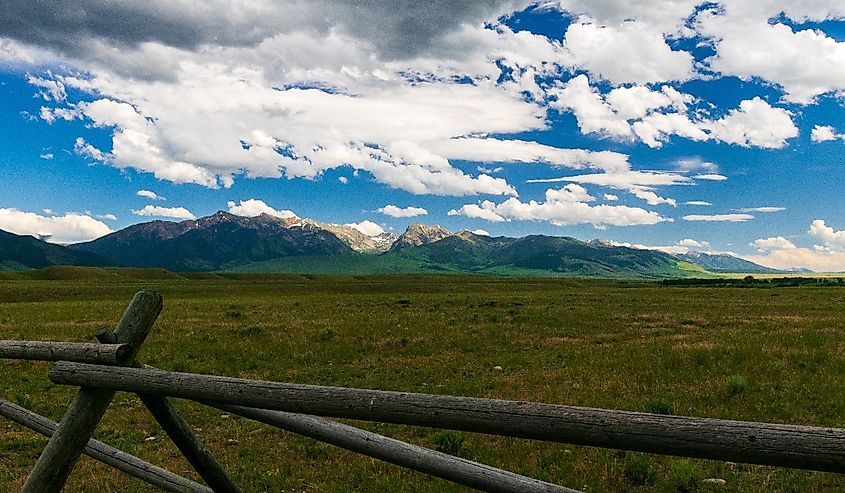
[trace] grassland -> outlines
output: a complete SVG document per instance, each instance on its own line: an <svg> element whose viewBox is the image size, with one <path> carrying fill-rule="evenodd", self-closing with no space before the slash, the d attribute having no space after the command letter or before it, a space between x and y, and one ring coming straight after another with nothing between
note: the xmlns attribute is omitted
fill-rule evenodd
<svg viewBox="0 0 845 493"><path fill-rule="evenodd" d="M712 417L827 426L845 426L845 317L845 290L837 287L751 288L668 287L650 283L419 275L354 277L280 275L272 277L230 276L189 279L147 275L148 279L110 278L63 280L0 280L0 338L89 341L100 326L113 325L136 290L149 287L165 295L165 308L141 355L144 362L167 369L296 382L501 398ZM836 475L661 456L388 425L356 423L368 429L550 481L589 491L843 491L845 478ZM179 403L189 422L246 491L464 491L456 486L191 403ZM187 476L197 478L135 396L119 394L96 434L104 441ZM50 364L0 360L1 395L57 420L75 390L51 384L46 376ZM17 491L44 445L45 440L0 417L0 491ZM154 491L143 484L83 457L73 475L67 491L124 492ZM725 478L725 487L701 483L701 478Z"/></svg>

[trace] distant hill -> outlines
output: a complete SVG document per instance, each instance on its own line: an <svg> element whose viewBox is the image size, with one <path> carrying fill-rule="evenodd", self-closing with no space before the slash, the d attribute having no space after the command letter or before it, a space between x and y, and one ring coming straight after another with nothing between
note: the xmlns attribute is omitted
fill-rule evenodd
<svg viewBox="0 0 845 493"><path fill-rule="evenodd" d="M124 265L136 267L159 267L174 271L215 271L253 262L292 256L311 255L346 255L354 253L353 249L334 234L312 223L295 218L279 218L265 214L255 217L241 217L223 211L200 219L178 222L156 221L134 225L90 242L73 245L73 249L112 258Z"/></svg>
<svg viewBox="0 0 845 493"><path fill-rule="evenodd" d="M711 272L740 273L782 273L786 271L769 268L747 260L728 254L712 254L700 252L689 252L689 253L675 255L680 259L698 265Z"/></svg>
<svg viewBox="0 0 845 493"><path fill-rule="evenodd" d="M0 271L18 271L32 269L38 269L58 265L97 266L107 266L116 265L113 261L93 253L78 251L59 245L48 243L35 237L18 235L0 230Z"/></svg>
<svg viewBox="0 0 845 493"><path fill-rule="evenodd" d="M351 225L328 224L293 216L282 218L265 214L254 217L244 217L221 211L209 216L181 222L153 221L134 225L89 242L64 247L47 243L32 237L21 237L5 233L0 244L0 270L17 271L66 264L81 266L119 266L148 269L157 268L175 272L251 272L351 274L448 272L506 275L657 279L699 277L712 277L712 272L778 273L776 271L733 256L696 253L675 256L659 251L630 248L599 240L587 242L567 237L533 235L520 238L482 236L466 231L454 233L440 226L413 223L399 236L390 232L371 237Z"/></svg>
<svg viewBox="0 0 845 493"><path fill-rule="evenodd" d="M452 272L509 275L660 279L664 278L687 277L691 272L684 269L674 257L661 252L629 248L602 243L588 243L576 239L536 235L519 238L481 236L465 231L454 234L444 229L411 225L398 241L403 243L380 255L346 256L332 258L320 257L285 258L241 266L235 270L246 272L294 272L352 274L403 272Z"/></svg>

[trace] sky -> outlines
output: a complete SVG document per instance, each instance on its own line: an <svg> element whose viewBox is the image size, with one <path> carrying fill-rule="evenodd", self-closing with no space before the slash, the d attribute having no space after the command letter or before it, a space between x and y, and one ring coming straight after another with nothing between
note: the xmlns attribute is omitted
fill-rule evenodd
<svg viewBox="0 0 845 493"><path fill-rule="evenodd" d="M186 220L223 210L244 216L266 213L354 225L366 233L399 232L415 221L506 237L536 234L606 239L620 244L671 251L729 252L771 267L845 272L845 3L839 1L733 0L702 2L692 0L430 1L146 1L69 0L64 2L14 1L0 3L0 229L66 243L86 241L136 223L155 219Z"/></svg>

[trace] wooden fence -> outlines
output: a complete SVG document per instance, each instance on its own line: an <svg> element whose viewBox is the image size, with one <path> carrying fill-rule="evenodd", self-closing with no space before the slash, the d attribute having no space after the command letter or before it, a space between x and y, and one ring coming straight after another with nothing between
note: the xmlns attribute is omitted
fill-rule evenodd
<svg viewBox="0 0 845 493"><path fill-rule="evenodd" d="M0 398L0 415L51 438L20 491L29 493L60 492L80 455L84 454L170 492L237 492L241 491L170 403L169 398L188 399L352 451L484 491L497 492L576 492L570 489L362 430L327 418L341 418L421 426L618 449L823 471L845 473L845 429L813 427L674 416L503 400L306 385L164 371L140 364L135 358L163 306L160 295L144 290L135 296L114 331L102 330L95 335L101 344L54 342L0 341L0 358L57 361L49 376L54 383L80 387L77 394L59 423ZM91 438L96 427L117 391L136 393L207 486L168 471Z"/></svg>

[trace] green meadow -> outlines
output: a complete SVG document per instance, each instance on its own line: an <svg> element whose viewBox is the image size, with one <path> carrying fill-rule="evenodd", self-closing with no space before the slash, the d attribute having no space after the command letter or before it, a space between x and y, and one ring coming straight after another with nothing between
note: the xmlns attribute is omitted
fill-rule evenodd
<svg viewBox="0 0 845 493"><path fill-rule="evenodd" d="M166 306L138 358L163 369L292 382L509 399L697 416L824 426L845 427L845 290L834 285L681 287L642 282L437 275L333 276L213 274L191 277L139 271L132 274L68 275L61 281L10 276L0 282L0 339L92 341L97 328L114 325L137 289L153 289L163 294ZM591 492L785 491L845 491L845 475L707 461L375 423L353 422L366 429L548 481ZM187 420L245 491L332 492L364 491L385 492L466 491L461 487L192 403L177 401ZM134 395L119 393L95 434L101 440L178 473L199 479ZM2 397L59 420L76 389L50 384L48 363L1 360L0 369ZM47 440L0 417L0 491L17 491ZM84 457L71 476L67 492L143 492L155 489ZM702 481L709 478L725 479L725 485Z"/></svg>

